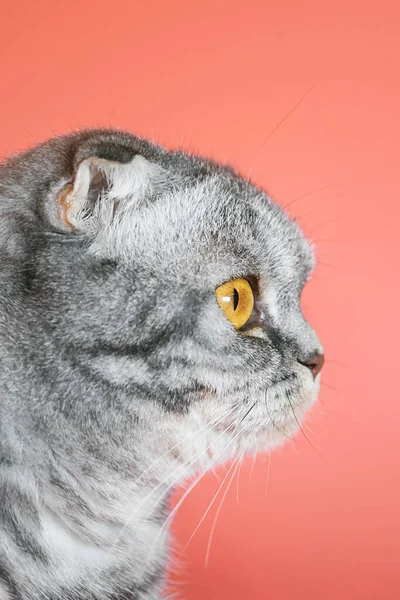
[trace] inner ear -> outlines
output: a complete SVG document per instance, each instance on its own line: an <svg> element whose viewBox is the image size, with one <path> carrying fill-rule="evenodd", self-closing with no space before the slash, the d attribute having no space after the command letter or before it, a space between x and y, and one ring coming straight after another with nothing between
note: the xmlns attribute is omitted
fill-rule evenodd
<svg viewBox="0 0 400 600"><path fill-rule="evenodd" d="M101 170L96 170L90 180L89 187L87 192L86 201L86 205L84 211L85 215L88 216L92 213L99 199L103 193L107 193L110 188L110 184L105 175Z"/></svg>
<svg viewBox="0 0 400 600"><path fill-rule="evenodd" d="M110 180L105 173L112 168L109 161L93 157L84 160L79 164L72 182L66 185L59 195L58 202L58 215L62 225L74 229L82 229L84 224L92 215L96 205L102 195L108 191L110 187Z"/></svg>

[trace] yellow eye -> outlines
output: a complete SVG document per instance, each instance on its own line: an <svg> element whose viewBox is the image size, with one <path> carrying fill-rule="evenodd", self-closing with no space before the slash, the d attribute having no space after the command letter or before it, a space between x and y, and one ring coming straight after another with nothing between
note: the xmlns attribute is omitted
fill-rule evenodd
<svg viewBox="0 0 400 600"><path fill-rule="evenodd" d="M238 278L219 286L216 290L217 301L229 322L233 324L237 330L246 324L252 314L254 305L254 297L252 289L248 281L242 278Z"/></svg>

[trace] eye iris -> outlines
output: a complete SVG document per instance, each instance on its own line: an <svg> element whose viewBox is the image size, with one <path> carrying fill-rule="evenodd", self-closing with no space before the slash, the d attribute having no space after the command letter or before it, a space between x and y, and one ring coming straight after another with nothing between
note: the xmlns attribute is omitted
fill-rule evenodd
<svg viewBox="0 0 400 600"><path fill-rule="evenodd" d="M223 311L228 321L232 323L237 330L243 327L249 319L253 311L254 303L254 298L253 291L248 281L242 278L238 278L219 286L216 291L217 300L220 307Z"/></svg>

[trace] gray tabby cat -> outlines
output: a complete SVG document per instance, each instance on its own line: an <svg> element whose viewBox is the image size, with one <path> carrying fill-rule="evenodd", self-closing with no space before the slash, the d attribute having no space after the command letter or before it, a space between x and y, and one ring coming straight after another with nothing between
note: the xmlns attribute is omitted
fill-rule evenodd
<svg viewBox="0 0 400 600"><path fill-rule="evenodd" d="M103 130L89 131L49 141L4 163L0 168L0 600L154 600L162 597L162 578L169 548L168 502L171 489L187 477L245 453L271 449L297 431L303 415L316 399L323 358L319 341L300 313L299 298L314 264L312 250L294 222L261 191L224 166L180 152L170 152L126 133Z"/></svg>

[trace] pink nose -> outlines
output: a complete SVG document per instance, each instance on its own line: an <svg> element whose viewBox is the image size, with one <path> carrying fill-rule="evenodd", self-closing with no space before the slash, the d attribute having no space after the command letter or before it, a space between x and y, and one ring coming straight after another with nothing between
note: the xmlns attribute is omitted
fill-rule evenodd
<svg viewBox="0 0 400 600"><path fill-rule="evenodd" d="M317 376L320 372L323 366L324 362L324 355L322 354L317 353L309 360L305 362L299 361L303 365L308 367L312 373L314 378L318 377Z"/></svg>

